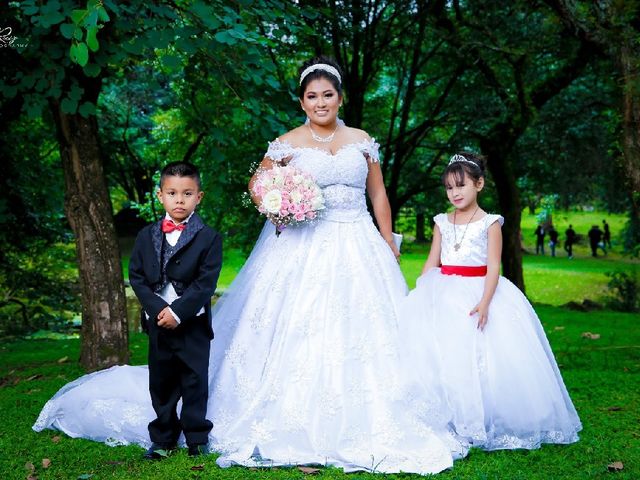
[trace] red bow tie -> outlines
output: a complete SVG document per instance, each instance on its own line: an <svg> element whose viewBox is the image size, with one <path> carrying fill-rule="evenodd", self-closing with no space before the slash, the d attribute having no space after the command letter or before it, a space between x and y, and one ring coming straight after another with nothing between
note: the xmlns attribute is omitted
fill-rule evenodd
<svg viewBox="0 0 640 480"><path fill-rule="evenodd" d="M165 218L162 222L162 226L161 226L163 234L164 233L169 233L174 231L175 230L182 231L186 228L186 224L185 223L181 223L177 225L171 220Z"/></svg>

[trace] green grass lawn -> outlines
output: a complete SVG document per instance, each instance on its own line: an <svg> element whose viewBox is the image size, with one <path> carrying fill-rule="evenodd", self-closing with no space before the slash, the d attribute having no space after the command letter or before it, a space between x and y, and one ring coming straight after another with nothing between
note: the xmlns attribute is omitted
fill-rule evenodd
<svg viewBox="0 0 640 480"><path fill-rule="evenodd" d="M583 313L561 307L565 302L587 298L601 302L606 294L607 271L637 268L638 262L621 256L617 248L607 257L592 259L584 246L579 246L573 261L561 256L553 258L528 254L523 258L527 292L540 317L584 426L580 442L569 446L548 445L533 451L502 451L489 453L473 450L467 458L456 462L452 470L436 475L442 479L640 479L640 319L638 315L603 310ZM70 438L55 431L33 432L31 427L43 405L60 387L83 374L77 363L79 352L79 339L46 340L17 340L0 344L0 479L27 479L34 467L33 478L43 479L241 479L248 478L276 480L309 477L295 468L258 470L239 468L221 470L215 464L215 456L194 460L182 452L161 462L146 462L141 460L142 449L136 446L112 447L90 441ZM426 258L428 246L405 245L400 267L412 288ZM244 255L238 250L227 250L219 284L222 290L228 286L244 262ZM146 337L134 332L130 342L132 364L146 363ZM333 467L319 470L315 477L330 479L380 479L376 474L344 474ZM601 222L602 214L579 213L569 218L575 227ZM625 465L621 472L609 472L606 465L619 460ZM623 219L608 217L614 236ZM411 475L388 475L381 478L397 479L420 478ZM585 332L600 334L598 339L583 338ZM535 222L523 217L523 224L530 222L532 233ZM43 467L44 458L51 462L48 468Z"/></svg>
<svg viewBox="0 0 640 480"><path fill-rule="evenodd" d="M452 470L437 476L443 479L558 479L605 478L640 479L640 333L637 315L606 312L580 313L553 306L538 306L537 310L553 348L568 388L584 425L580 442L569 446L548 445L534 451L472 452L466 459L456 462ZM267 479L304 478L304 474L296 469L251 470L240 468L221 470L215 465L214 456L193 460L182 452L158 463L141 461L142 449L136 446L112 447L90 441L70 438L55 431L33 432L31 426L45 402L58 388L82 374L76 362L79 354L79 340L23 340L6 343L0 347L0 409L2 416L0 431L0 473L2 479L26 479L28 472L24 465L34 464L38 479L74 479L79 478L108 479L199 479L218 478L222 479L261 478ZM142 334L133 334L131 340L132 364L145 363L146 339ZM338 469L321 469L317 476L321 478L366 479L381 478L370 474L343 475ZM625 470L614 474L607 471L607 464L622 460ZM601 335L596 341L581 336L587 331ZM383 478L419 478L407 475L390 475ZM43 458L52 463L47 469L42 467ZM204 465L203 470L191 470L197 465Z"/></svg>

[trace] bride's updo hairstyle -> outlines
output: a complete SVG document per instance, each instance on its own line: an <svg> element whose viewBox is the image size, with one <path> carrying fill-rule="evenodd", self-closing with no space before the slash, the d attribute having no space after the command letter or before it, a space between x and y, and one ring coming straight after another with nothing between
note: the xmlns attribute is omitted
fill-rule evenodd
<svg viewBox="0 0 640 480"><path fill-rule="evenodd" d="M474 181L475 185L480 179L485 177L485 170L486 162L485 157L471 152L461 152L452 156L441 178L443 184L447 185L449 179L453 179L456 185L463 185L465 174Z"/></svg>
<svg viewBox="0 0 640 480"><path fill-rule="evenodd" d="M311 81L323 78L330 81L340 96L342 96L342 72L336 61L326 56L319 56L304 63L299 70L299 98L303 98L305 92L308 85ZM329 68L323 67L328 66Z"/></svg>

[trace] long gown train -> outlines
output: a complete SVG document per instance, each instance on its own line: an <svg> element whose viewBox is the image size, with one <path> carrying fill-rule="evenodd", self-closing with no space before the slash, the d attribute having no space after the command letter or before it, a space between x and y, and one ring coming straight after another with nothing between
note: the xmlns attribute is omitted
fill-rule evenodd
<svg viewBox="0 0 640 480"><path fill-rule="evenodd" d="M333 465L349 470L432 473L451 467L454 458L464 456L469 446L450 429L451 411L442 392L435 357L431 365L421 365L421 377L416 376L416 364L405 353L398 323L399 303L406 293L406 285L391 250L376 229L367 211L364 194L369 161L377 161L377 147L371 140L347 145L333 155L320 149L300 148L275 140L266 154L274 160L292 156L290 164L312 174L322 189L327 207L321 218L312 224L290 227L277 237L272 224L266 224L246 264L213 310L215 338L212 344L208 417L214 423L210 445L221 454L217 461L221 466L314 464ZM146 425L153 416L148 395L144 367L116 367L84 377L66 386L45 406L34 429L57 428L73 435L116 444L129 443L148 444Z"/></svg>

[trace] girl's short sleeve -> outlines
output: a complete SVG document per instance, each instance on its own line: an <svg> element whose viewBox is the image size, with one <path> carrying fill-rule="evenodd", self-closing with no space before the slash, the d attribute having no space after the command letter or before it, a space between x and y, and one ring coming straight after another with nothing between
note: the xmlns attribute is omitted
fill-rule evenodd
<svg viewBox="0 0 640 480"><path fill-rule="evenodd" d="M265 156L276 162L280 162L284 158L293 155L294 151L292 145L285 141L280 141L277 137L274 141L270 142Z"/></svg>
<svg viewBox="0 0 640 480"><path fill-rule="evenodd" d="M442 231L444 223L447 221L447 214L445 213L440 213L433 217L433 219L435 223L440 229Z"/></svg>
<svg viewBox="0 0 640 480"><path fill-rule="evenodd" d="M501 227L504 225L504 219L501 215L493 214L487 214L485 218L485 228L487 229L494 223L498 221Z"/></svg>

